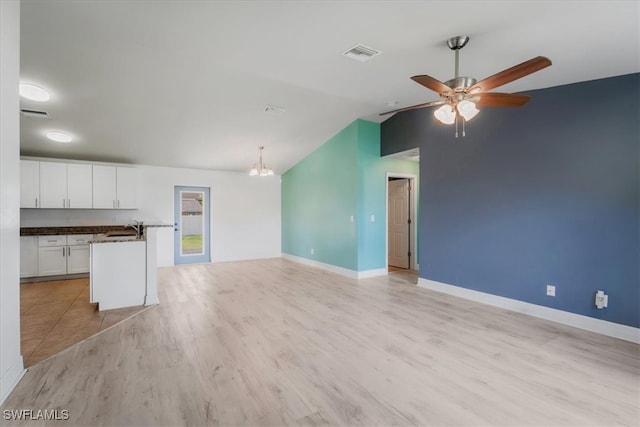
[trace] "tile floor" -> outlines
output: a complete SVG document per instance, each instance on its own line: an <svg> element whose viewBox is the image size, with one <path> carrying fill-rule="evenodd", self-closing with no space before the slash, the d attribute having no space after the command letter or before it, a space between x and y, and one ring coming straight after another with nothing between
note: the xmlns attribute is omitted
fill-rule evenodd
<svg viewBox="0 0 640 427"><path fill-rule="evenodd" d="M29 367L69 347L74 344L139 312L146 307L141 306L98 312L97 305L89 303L89 278L83 278L77 279L21 284L21 349L24 360L25 367Z"/></svg>

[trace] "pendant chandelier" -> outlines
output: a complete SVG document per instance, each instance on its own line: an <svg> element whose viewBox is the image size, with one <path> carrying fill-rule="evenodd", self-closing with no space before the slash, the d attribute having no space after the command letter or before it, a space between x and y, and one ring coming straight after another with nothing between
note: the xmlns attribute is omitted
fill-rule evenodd
<svg viewBox="0 0 640 427"><path fill-rule="evenodd" d="M263 146L259 146L259 163L254 164L249 174L251 176L271 176L275 174L272 169L268 167L263 162L262 152L264 148Z"/></svg>

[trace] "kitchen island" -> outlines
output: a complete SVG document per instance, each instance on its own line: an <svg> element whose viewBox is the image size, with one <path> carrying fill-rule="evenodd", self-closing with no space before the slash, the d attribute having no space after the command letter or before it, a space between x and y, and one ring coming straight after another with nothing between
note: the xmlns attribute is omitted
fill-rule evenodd
<svg viewBox="0 0 640 427"><path fill-rule="evenodd" d="M99 311L125 307L145 305L146 285L146 250L147 242L143 239L138 239L135 235L130 238L119 237L115 238L106 237L102 236L90 241L90 303L98 303Z"/></svg>
<svg viewBox="0 0 640 427"><path fill-rule="evenodd" d="M90 241L90 302L98 303L99 311L139 305L153 305L159 303L157 292L157 230L161 227L171 227L171 225L145 225L141 238L135 235L127 236L110 236L106 234L102 234Z"/></svg>

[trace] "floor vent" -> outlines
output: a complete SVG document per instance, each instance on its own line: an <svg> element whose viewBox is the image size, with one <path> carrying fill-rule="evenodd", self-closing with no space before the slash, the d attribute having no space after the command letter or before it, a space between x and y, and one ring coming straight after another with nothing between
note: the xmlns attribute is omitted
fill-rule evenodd
<svg viewBox="0 0 640 427"><path fill-rule="evenodd" d="M382 52L366 46L359 44L344 52L343 55L349 58L362 62L364 62L382 53Z"/></svg>
<svg viewBox="0 0 640 427"><path fill-rule="evenodd" d="M50 119L51 117L48 112L35 110L25 109L20 109L21 115L22 115L26 117L39 118L43 118Z"/></svg>

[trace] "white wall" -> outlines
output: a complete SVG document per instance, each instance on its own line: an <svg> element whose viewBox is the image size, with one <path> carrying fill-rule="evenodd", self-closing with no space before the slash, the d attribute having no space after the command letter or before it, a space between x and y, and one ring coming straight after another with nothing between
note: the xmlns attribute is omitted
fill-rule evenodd
<svg viewBox="0 0 640 427"><path fill-rule="evenodd" d="M209 187L211 195L211 259L216 262L275 257L279 257L281 252L281 224L280 177L251 177L244 173L214 171L145 166L140 166L141 190L141 208L138 215L147 222L174 223L174 189L175 185ZM168 258L173 259L173 233L160 238L159 265L165 265Z"/></svg>
<svg viewBox="0 0 640 427"><path fill-rule="evenodd" d="M280 177L249 177L247 173L229 172L139 165L139 210L66 210L44 209L21 209L21 227L38 226L97 225L126 224L135 219L150 223L174 224L174 189L175 185L209 187L211 195L211 257L213 262L279 257L281 252L281 218ZM171 228L160 230L158 238L158 266L173 265L173 254L174 234Z"/></svg>
<svg viewBox="0 0 640 427"><path fill-rule="evenodd" d="M9 1L1 0L0 5L0 91L1 95L0 100L0 403L4 401L23 373L23 360L20 354L19 246L19 107L19 97L18 92L20 60L19 51L20 5L18 1Z"/></svg>

